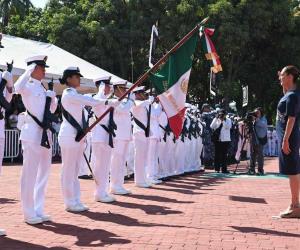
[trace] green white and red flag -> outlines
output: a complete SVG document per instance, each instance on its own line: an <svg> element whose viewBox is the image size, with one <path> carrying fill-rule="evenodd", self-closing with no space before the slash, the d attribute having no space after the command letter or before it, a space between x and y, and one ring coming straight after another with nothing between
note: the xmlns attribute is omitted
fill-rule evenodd
<svg viewBox="0 0 300 250"><path fill-rule="evenodd" d="M211 39L211 37L214 33L214 29L207 28L201 27L200 30L200 34L202 45L206 53L205 55L207 60L209 60L211 64L211 68L214 73L218 73L218 72L222 71L222 68L219 56L218 55L214 45Z"/></svg>
<svg viewBox="0 0 300 250"><path fill-rule="evenodd" d="M188 88L189 79L191 71L192 65L193 57L199 36L196 32L195 34L188 39L182 46L169 56L167 60L160 68L155 74L150 75L150 80L155 88L158 95L159 100L163 107L163 108L167 115L169 122L170 127L177 139L181 133L183 125L185 112L185 108L186 96Z"/></svg>

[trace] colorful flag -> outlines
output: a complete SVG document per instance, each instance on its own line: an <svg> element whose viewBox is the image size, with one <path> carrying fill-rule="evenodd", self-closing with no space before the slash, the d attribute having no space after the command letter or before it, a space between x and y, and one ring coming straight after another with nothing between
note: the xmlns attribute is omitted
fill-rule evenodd
<svg viewBox="0 0 300 250"><path fill-rule="evenodd" d="M210 38L213 34L214 33L214 29L207 28L201 27L200 30L200 35L203 46L204 50L205 48L206 54L205 54L207 61L208 59L211 63L211 68L214 73L218 73L218 72L222 71L222 68L220 60L215 48L214 44L212 42L211 38Z"/></svg>
<svg viewBox="0 0 300 250"><path fill-rule="evenodd" d="M193 57L199 36L195 33L177 50L169 56L165 63L161 65L158 71L154 74L150 75L150 80L157 91L159 100L162 105L164 110L168 116L170 127L177 139L181 133L184 119L185 109L186 96L188 88L189 79L192 65Z"/></svg>

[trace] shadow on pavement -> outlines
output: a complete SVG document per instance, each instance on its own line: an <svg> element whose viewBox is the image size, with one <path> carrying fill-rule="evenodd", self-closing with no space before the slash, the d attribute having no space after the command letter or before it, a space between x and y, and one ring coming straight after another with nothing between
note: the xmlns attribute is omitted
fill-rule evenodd
<svg viewBox="0 0 300 250"><path fill-rule="evenodd" d="M60 250L70 250L70 249L63 247L47 247L40 245L35 244L27 242L21 241L14 239L6 237L0 237L0 249L5 250L12 250L16 249L21 250Z"/></svg>
<svg viewBox="0 0 300 250"><path fill-rule="evenodd" d="M267 229L252 227L248 227L230 226L234 229L239 231L243 233L252 233L263 234L279 236L292 237L299 238L300 236L300 234L290 233L286 232L278 231Z"/></svg>
<svg viewBox="0 0 300 250"><path fill-rule="evenodd" d="M117 206L123 207L125 208L138 209L143 210L146 214L157 215L180 214L182 214L182 212L181 211L173 210L168 207L155 205L147 204L148 205L142 204L125 202L117 201L113 203L110 204Z"/></svg>
<svg viewBox="0 0 300 250"><path fill-rule="evenodd" d="M35 227L40 229L49 231L53 232L57 234L74 236L78 239L75 245L79 246L90 247L102 247L107 245L118 244L127 244L131 242L130 240L119 238L119 236L115 234L102 229L93 229L85 228L69 224L65 224L53 222L45 222L44 224L36 225Z"/></svg>
<svg viewBox="0 0 300 250"><path fill-rule="evenodd" d="M243 202L254 203L266 204L268 203L264 200L266 199L260 198L246 197L238 196L229 196L229 199L233 201Z"/></svg>
<svg viewBox="0 0 300 250"><path fill-rule="evenodd" d="M18 202L18 200L7 198L0 198L0 204L14 204Z"/></svg>
<svg viewBox="0 0 300 250"><path fill-rule="evenodd" d="M182 228L186 226L169 225L156 223L151 223L141 222L134 218L129 217L125 215L114 213L109 212L107 213L102 213L89 211L85 211L85 212L78 214L81 216L85 216L92 220L97 221L104 221L114 223L120 225L126 226L145 227L171 227Z"/></svg>
<svg viewBox="0 0 300 250"><path fill-rule="evenodd" d="M180 201L176 199L169 198L160 196L148 195L132 194L130 194L130 198L132 198L146 200L161 202L176 203L182 204L195 203L192 201Z"/></svg>

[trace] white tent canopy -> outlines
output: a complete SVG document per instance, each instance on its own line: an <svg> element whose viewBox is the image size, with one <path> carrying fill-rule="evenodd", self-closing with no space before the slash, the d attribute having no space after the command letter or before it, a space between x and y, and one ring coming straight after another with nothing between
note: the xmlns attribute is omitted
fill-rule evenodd
<svg viewBox="0 0 300 250"><path fill-rule="evenodd" d="M5 48L1 49L0 54L0 69L6 69L6 62L10 63L13 59L14 63L13 75L18 78L25 70L27 66L25 62L26 58L39 54L48 56L47 65L51 66L46 69L46 76L45 83L53 78L55 83L58 83L58 78L62 76L63 70L70 66L74 66L79 67L81 72L84 77L82 77L80 90L83 92L90 92L95 90L93 79L106 76L112 76L111 82L115 82L123 80L123 79L110 73L68 52L52 44L35 41L3 34L2 44ZM59 95L62 90L62 86L59 84L55 84L55 89Z"/></svg>

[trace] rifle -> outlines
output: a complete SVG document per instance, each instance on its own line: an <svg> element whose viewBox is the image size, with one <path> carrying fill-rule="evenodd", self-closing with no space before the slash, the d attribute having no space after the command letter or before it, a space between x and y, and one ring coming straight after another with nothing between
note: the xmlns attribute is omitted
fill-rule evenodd
<svg viewBox="0 0 300 250"><path fill-rule="evenodd" d="M54 128L52 126L52 122L58 122L58 118L53 114L52 114L50 110L51 100L52 102L51 97L49 97L47 96L46 98L45 109L42 124L43 130L41 142L41 146L45 147L49 149L50 147L49 139L47 134L47 130L50 129L51 132L54 133L56 132ZM52 91L53 89L53 77L52 79L48 84L48 89Z"/></svg>
<svg viewBox="0 0 300 250"><path fill-rule="evenodd" d="M2 106L5 110L10 108L10 103L8 102L7 101L3 94L4 90L6 86L7 82L5 79L2 79L0 85L0 109ZM7 63L7 71L11 73L13 68L13 60L11 63ZM0 113L0 119L1 121L4 117L1 111Z"/></svg>

